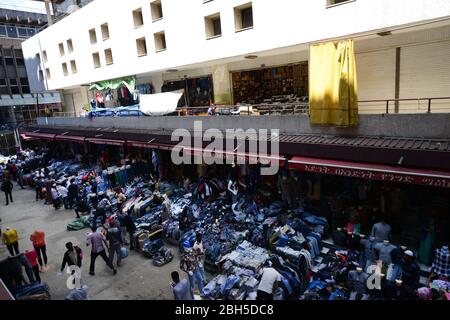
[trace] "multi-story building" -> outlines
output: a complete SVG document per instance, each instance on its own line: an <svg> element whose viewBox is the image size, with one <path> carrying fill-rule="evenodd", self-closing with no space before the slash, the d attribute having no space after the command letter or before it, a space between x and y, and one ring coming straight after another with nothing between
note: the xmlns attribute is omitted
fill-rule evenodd
<svg viewBox="0 0 450 320"><path fill-rule="evenodd" d="M450 2L443 0L358 0L348 1L326 0L295 1L289 0L272 1L262 0L212 0L208 1L144 0L122 1L94 0L23 43L30 84L33 91L63 90L68 111L80 111L94 93L88 91L90 83L133 75L138 84L151 84L156 92L187 87L191 90L187 105L207 105L210 97L220 104L233 104L242 102L257 103L281 94L308 95L308 75L309 45L328 40L353 39L355 43L359 87L360 113L378 113L386 111L386 103L373 100L408 98L416 101L390 102L390 112L428 112L428 100L419 98L449 97L450 84ZM449 100L433 100L432 112L450 111Z"/></svg>
<svg viewBox="0 0 450 320"><path fill-rule="evenodd" d="M38 33L43 26L47 23L46 15L33 12L28 12L6 9L0 9L0 128L3 137L0 141L0 153L10 153L14 150L19 139L14 130L18 125L30 122L35 120L39 113L43 111L46 106L59 109L61 100L59 93L44 93L44 91L31 91L30 88L25 65L25 59L23 54L21 45L24 40Z"/></svg>

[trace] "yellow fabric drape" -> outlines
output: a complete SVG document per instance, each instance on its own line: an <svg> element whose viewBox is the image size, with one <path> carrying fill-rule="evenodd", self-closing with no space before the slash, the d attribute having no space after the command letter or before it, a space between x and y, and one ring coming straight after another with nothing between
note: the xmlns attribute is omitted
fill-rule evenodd
<svg viewBox="0 0 450 320"><path fill-rule="evenodd" d="M358 93L356 70L356 65L354 51L354 44L352 40L331 42L310 46L310 91L309 95L310 101L310 120L312 124L344 126L354 126L358 124Z"/></svg>

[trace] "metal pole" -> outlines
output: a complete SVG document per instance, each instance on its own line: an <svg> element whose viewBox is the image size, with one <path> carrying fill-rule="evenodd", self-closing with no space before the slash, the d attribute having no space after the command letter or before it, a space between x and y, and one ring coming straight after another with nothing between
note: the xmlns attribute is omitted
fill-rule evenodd
<svg viewBox="0 0 450 320"><path fill-rule="evenodd" d="M389 100L386 100L386 114L390 113L389 112Z"/></svg>
<svg viewBox="0 0 450 320"><path fill-rule="evenodd" d="M431 103L432 99L430 97L428 100L428 113L431 113Z"/></svg>

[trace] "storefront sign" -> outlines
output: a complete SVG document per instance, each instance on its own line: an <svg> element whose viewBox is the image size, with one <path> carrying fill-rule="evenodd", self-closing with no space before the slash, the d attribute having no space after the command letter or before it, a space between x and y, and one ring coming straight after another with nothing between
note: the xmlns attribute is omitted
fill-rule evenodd
<svg viewBox="0 0 450 320"><path fill-rule="evenodd" d="M316 173L349 177L373 180L379 180L400 183L424 185L429 186L450 188L450 178L433 176L427 176L423 174L405 173L399 173L383 172L377 169L376 171L348 168L342 168L333 166L321 165L315 165L296 163L290 163L289 168L303 171Z"/></svg>

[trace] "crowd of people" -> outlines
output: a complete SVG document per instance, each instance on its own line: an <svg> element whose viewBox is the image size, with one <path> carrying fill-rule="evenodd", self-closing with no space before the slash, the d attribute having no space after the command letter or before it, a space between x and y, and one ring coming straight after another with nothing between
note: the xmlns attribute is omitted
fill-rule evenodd
<svg viewBox="0 0 450 320"><path fill-rule="evenodd" d="M65 162L52 159L44 153L28 151L2 166L2 190L5 194L7 206L12 200L13 180L23 189L26 184L35 189L36 201L41 201L57 210L62 208L73 211L78 221L83 221L90 230L86 235L86 248L90 248L89 275L95 276L95 264L99 255L115 276L128 254L128 248L143 251L158 243L147 238L140 240L141 230L153 231L153 224L164 226L165 233L175 237L180 249L180 270L187 275L184 279L176 269L171 275L174 298L178 300L192 300L197 294L204 299L239 297L243 299L269 300L276 299L336 299L364 300L376 298L383 299L447 299L449 291L449 252L447 243L441 243L434 255L427 286L420 282L421 271L415 253L410 248L392 244L392 229L384 217L372 225L369 236L362 235L358 221L350 214L346 222L338 226L330 226L326 219L307 212L298 178L283 171L269 192L257 192L260 177L251 174L244 178L236 173L235 166L230 170L226 180L205 175L192 183L187 177L179 178L177 186L165 192L165 183L162 179L159 159L152 153L149 169L141 172L139 163L129 160L110 171L102 158L98 166L87 166L81 163L81 155ZM36 230L30 237L32 248L24 253L34 274L33 281L40 282L39 273L48 270L44 231ZM67 242L62 260L60 272L69 267L81 268L83 261L83 246ZM8 226L2 234L2 239L12 257L20 255L17 230ZM382 279L384 289L382 293L368 290L366 283L372 266ZM205 270L207 260L218 268L216 277L208 280ZM334 241L334 249L327 255L321 240L331 236ZM26 283L23 276L13 276L8 283L14 285ZM85 287L70 293L74 297L87 295ZM261 252L260 258L252 256L252 251Z"/></svg>

